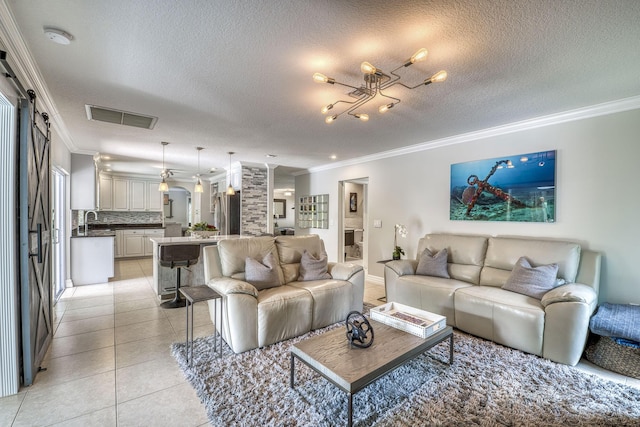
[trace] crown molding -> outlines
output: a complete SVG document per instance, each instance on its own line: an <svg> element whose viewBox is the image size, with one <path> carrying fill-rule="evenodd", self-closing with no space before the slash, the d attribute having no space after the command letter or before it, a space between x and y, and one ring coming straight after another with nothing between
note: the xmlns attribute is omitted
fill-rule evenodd
<svg viewBox="0 0 640 427"><path fill-rule="evenodd" d="M12 13L5 0L1 0L0 3L0 38L4 44L12 63L15 67L13 70L22 84L27 89L32 89L36 92L37 100L41 105L38 110L42 112L46 111L49 115L51 125L53 130L66 146L69 151L73 153L77 152L78 148L74 143L62 118L51 96L48 88L37 65L25 43Z"/></svg>
<svg viewBox="0 0 640 427"><path fill-rule="evenodd" d="M419 152L447 146L465 143L487 138L549 126L627 111L640 108L640 96L634 96L559 113L521 121L449 137L426 142L397 149L385 151L361 157L311 168L299 174L319 172L363 163L378 160Z"/></svg>

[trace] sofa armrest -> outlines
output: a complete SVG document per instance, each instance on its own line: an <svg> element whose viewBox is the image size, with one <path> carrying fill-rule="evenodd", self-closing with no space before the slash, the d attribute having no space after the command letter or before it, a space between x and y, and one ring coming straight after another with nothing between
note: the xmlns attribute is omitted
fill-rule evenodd
<svg viewBox="0 0 640 427"><path fill-rule="evenodd" d="M354 275L363 270L363 266L347 263L328 263L328 271L332 278L338 280L351 281L351 279Z"/></svg>
<svg viewBox="0 0 640 427"><path fill-rule="evenodd" d="M397 281L399 277L409 275L414 275L418 262L415 260L397 260L393 261L385 262L384 275L386 299L388 302L397 301Z"/></svg>
<svg viewBox="0 0 640 427"><path fill-rule="evenodd" d="M594 311L597 304L597 295L594 289L587 285L576 283L572 283L557 287L546 293L541 300L541 303L545 308L552 304L566 302L575 302L587 304Z"/></svg>
<svg viewBox="0 0 640 427"><path fill-rule="evenodd" d="M235 353L239 353L259 347L258 346L258 291L254 286L244 281L227 277L219 277L209 281L208 286L223 296L224 303L217 307L222 310L220 325L216 324L216 319L211 318L217 329L222 331L223 338ZM219 304L219 300L210 300L209 304L211 317L213 312L213 304Z"/></svg>
<svg viewBox="0 0 640 427"><path fill-rule="evenodd" d="M227 296L233 294L243 294L252 296L257 298L258 292L254 286L247 282L226 277L222 277L218 278L215 278L209 281L208 286L223 296Z"/></svg>
<svg viewBox="0 0 640 427"><path fill-rule="evenodd" d="M589 322L597 304L597 295L594 289L588 285L573 283L555 288L544 295L541 301L545 311L545 319L543 349L543 357L547 358L556 362L567 364L573 366L579 362L584 350L589 330Z"/></svg>
<svg viewBox="0 0 640 427"><path fill-rule="evenodd" d="M385 269L388 268L392 270L397 276L410 275L414 275L416 270L417 264L418 262L415 260L396 260L385 263Z"/></svg>

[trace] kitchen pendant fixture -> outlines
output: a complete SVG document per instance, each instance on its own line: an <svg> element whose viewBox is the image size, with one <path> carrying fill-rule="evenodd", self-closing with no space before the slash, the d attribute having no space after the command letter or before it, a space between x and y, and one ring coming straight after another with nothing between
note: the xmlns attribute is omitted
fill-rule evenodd
<svg viewBox="0 0 640 427"><path fill-rule="evenodd" d="M203 187L200 176L200 151L204 149L203 147L195 147L198 152L198 167L197 172L198 170L197 177L197 181L193 191L196 193L203 193Z"/></svg>
<svg viewBox="0 0 640 427"><path fill-rule="evenodd" d="M369 115L355 111L379 95L392 101L386 102L378 108L379 113L384 113L398 104L401 100L386 94L382 91L398 84L408 89L414 89L420 86L427 85L433 83L446 81L447 76L447 72L443 70L426 79L417 85L413 86L408 86L400 82L401 76L395 73L400 69L426 59L428 54L426 48L422 48L401 65L396 68L387 74L368 62L362 62L361 69L365 83L358 87L353 86L339 82L334 79L320 73L313 74L313 80L318 83L338 84L353 89L348 95L356 100L351 101L343 100L339 100L322 108L321 113L326 114L340 103L350 104L346 109L339 113L327 116L324 121L329 124L336 120L339 116L345 113L365 122L369 120Z"/></svg>
<svg viewBox="0 0 640 427"><path fill-rule="evenodd" d="M166 192L170 189L166 181L166 177L167 175L165 165L165 146L169 144L168 142L161 142L161 143L163 147L163 168L161 174L162 180L158 188L159 192Z"/></svg>
<svg viewBox="0 0 640 427"><path fill-rule="evenodd" d="M227 195L231 196L235 195L235 191L232 184L231 180L232 176L231 169L231 156L235 153L230 151L229 153L228 151L229 157L229 176L228 180L229 184L226 193Z"/></svg>

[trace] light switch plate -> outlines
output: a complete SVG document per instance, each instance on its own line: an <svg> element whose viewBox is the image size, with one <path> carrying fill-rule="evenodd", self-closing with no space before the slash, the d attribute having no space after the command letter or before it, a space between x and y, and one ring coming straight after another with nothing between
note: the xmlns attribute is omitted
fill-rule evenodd
<svg viewBox="0 0 640 427"><path fill-rule="evenodd" d="M373 227L376 228L382 228L382 221L380 220L374 220L373 223Z"/></svg>

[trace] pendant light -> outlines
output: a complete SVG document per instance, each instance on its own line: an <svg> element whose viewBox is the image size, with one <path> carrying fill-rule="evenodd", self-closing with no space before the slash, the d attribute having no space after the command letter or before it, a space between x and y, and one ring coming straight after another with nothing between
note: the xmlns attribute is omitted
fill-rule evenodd
<svg viewBox="0 0 640 427"><path fill-rule="evenodd" d="M200 151L203 150L203 147L196 147L196 148L198 152L198 165L197 182L194 188L194 192L199 193L203 193L203 186L200 177Z"/></svg>
<svg viewBox="0 0 640 427"><path fill-rule="evenodd" d="M228 151L229 157L229 184L226 193L227 195L231 196L235 195L235 191L232 185L231 180L232 176L231 169L231 156L235 153L230 151L229 153Z"/></svg>
<svg viewBox="0 0 640 427"><path fill-rule="evenodd" d="M165 179L166 175L165 162L165 146L169 144L168 142L161 142L161 143L163 147L163 168L161 174L162 180L158 188L159 192L166 192L170 189Z"/></svg>

